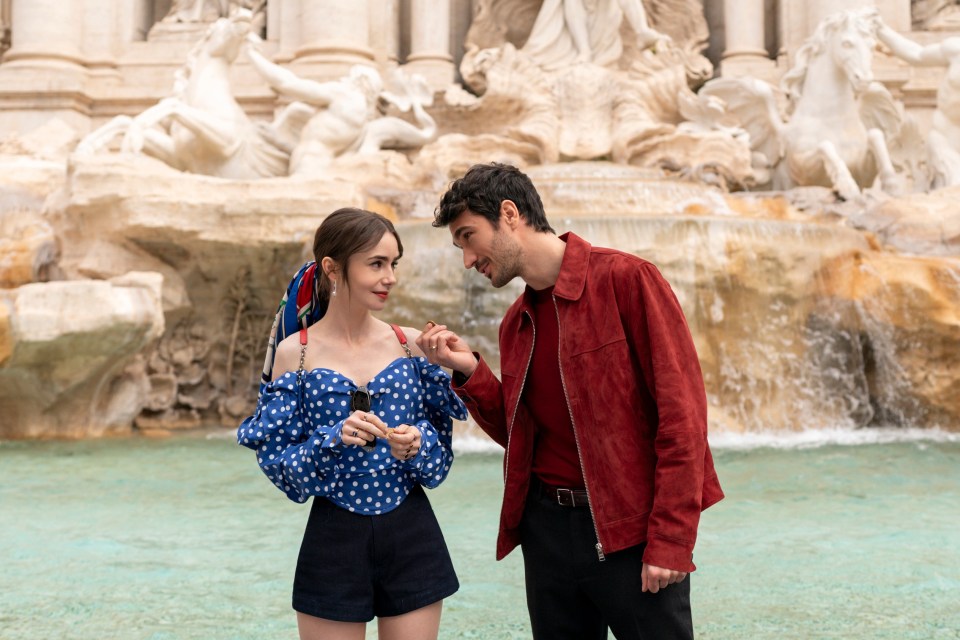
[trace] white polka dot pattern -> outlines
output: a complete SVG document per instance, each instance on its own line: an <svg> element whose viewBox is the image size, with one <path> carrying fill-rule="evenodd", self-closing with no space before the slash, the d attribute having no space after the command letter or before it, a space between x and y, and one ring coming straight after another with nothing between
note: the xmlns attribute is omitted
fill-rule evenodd
<svg viewBox="0 0 960 640"><path fill-rule="evenodd" d="M256 451L261 470L292 500L303 503L311 496L324 496L345 509L368 516L386 513L397 507L417 482L431 489L444 481L452 463L452 418L466 419L466 411L462 401L451 391L449 375L439 367L419 358L402 357L393 361L367 385L371 395L371 408L388 426L413 425L421 431L421 446L417 455L404 462L392 457L386 440L380 438L372 451L340 442L340 434L344 421L350 414L350 397L358 385L336 371L320 368L305 373L302 390L298 388L297 372L287 372L269 384L260 398L255 413L238 428L238 443Z"/></svg>

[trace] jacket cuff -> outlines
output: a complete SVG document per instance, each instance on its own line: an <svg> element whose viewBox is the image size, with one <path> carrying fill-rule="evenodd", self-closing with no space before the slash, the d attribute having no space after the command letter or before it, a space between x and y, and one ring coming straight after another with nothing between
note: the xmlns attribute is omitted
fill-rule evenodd
<svg viewBox="0 0 960 640"><path fill-rule="evenodd" d="M468 377L458 371L454 371L452 377L451 388L462 398L468 398L472 396L472 392L486 383L495 378L494 374L480 353L473 352L474 357L478 360L478 365L472 374Z"/></svg>
<svg viewBox="0 0 960 640"><path fill-rule="evenodd" d="M649 536L643 556L643 563L663 568L689 573L693 572L696 568L692 560L692 545L687 544L668 539Z"/></svg>

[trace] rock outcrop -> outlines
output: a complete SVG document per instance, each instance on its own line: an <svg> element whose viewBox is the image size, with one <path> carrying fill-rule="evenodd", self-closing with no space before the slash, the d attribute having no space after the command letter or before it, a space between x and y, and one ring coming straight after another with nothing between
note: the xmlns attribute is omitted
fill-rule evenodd
<svg viewBox="0 0 960 640"><path fill-rule="evenodd" d="M0 438L75 438L129 433L133 420L144 406L147 390L141 351L164 333L164 323L159 288L161 275L152 273L134 272L114 281L80 281L26 284L15 289L0 290Z"/></svg>

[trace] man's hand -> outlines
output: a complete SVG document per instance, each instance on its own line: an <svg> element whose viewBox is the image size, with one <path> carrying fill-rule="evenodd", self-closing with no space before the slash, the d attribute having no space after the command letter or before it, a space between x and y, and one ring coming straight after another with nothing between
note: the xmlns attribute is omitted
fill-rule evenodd
<svg viewBox="0 0 960 640"><path fill-rule="evenodd" d="M642 586L641 591L646 592L655 593L671 584L682 582L687 577L687 573L655 566L644 563L642 567L641 576Z"/></svg>
<svg viewBox="0 0 960 640"><path fill-rule="evenodd" d="M423 352L429 362L452 369L468 377L477 369L478 362L468 344L453 332L447 329L446 325L437 324L430 321L416 340L417 344Z"/></svg>

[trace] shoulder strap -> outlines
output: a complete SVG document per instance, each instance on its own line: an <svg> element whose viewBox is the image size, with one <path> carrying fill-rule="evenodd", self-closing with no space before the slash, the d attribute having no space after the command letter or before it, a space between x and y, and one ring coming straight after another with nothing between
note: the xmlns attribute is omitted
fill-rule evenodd
<svg viewBox="0 0 960 640"><path fill-rule="evenodd" d="M401 345L406 353L408 357L412 358L413 356L412 352L408 346L406 337L404 333L400 327L394 323L390 325L397 337Z"/></svg>
<svg viewBox="0 0 960 640"><path fill-rule="evenodd" d="M308 329L304 328L299 331L299 336L301 347L300 359L298 372L302 372L304 364L306 347L307 343L307 330Z"/></svg>

